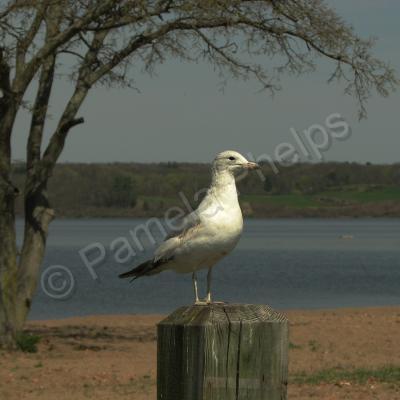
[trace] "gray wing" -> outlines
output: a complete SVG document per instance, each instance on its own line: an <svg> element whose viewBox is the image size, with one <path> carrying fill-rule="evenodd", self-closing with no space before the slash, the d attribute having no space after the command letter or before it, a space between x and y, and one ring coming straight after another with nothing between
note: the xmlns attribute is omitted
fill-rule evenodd
<svg viewBox="0 0 400 400"><path fill-rule="evenodd" d="M163 243L159 246L155 252L154 258L146 261L129 271L119 275L120 278L126 278L130 277L132 281L142 276L155 274L161 272L163 266L174 260L175 251L182 242L184 240L190 240L190 235L197 231L201 226L201 221L196 212L195 211L175 221L174 226L177 229L174 229L168 234Z"/></svg>
<svg viewBox="0 0 400 400"><path fill-rule="evenodd" d="M201 223L201 221L196 211L193 211L193 212L182 217L178 219L174 223L174 228L176 228L177 229L172 229L170 233L166 236L165 241L172 238L182 236L191 229L195 227Z"/></svg>
<svg viewBox="0 0 400 400"><path fill-rule="evenodd" d="M190 236L199 229L201 228L201 220L198 215L196 211L189 214L174 222L174 226L177 229L172 229L170 233L166 237L163 243L156 249L154 257L154 262L157 262L161 260L172 260L174 257L174 252L177 247L184 240L190 240Z"/></svg>

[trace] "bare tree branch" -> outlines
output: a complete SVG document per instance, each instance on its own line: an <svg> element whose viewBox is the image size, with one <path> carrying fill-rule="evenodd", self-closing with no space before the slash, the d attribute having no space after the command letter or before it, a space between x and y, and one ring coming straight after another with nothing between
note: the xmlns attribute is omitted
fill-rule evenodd
<svg viewBox="0 0 400 400"><path fill-rule="evenodd" d="M29 169L33 167L35 162L40 161L42 139L45 121L49 104L50 96L54 80L55 62L55 56L49 56L42 68L39 81L39 85L33 110L27 149L27 168Z"/></svg>
<svg viewBox="0 0 400 400"><path fill-rule="evenodd" d="M93 39L87 52L84 60L80 68L74 93L73 94L63 112L56 130L52 136L43 156L42 165L43 163L42 179L47 179L59 157L64 147L66 137L71 128L84 122L84 118L76 118L76 115L89 90L90 90L92 83L89 78L90 71L94 63L108 33L107 31L99 31L94 34Z"/></svg>
<svg viewBox="0 0 400 400"><path fill-rule="evenodd" d="M48 4L48 1L44 1L36 7L36 14L30 26L25 34L22 39L18 41L17 49L16 54L16 75L18 76L20 72L24 67L26 54L30 45L31 45L42 24L44 20L44 14Z"/></svg>
<svg viewBox="0 0 400 400"><path fill-rule="evenodd" d="M114 4L114 0L103 0L99 6L99 4L95 4L87 10L87 12L81 17L76 19L74 23L64 30L59 33L50 41L45 43L42 48L38 51L26 65L23 71L18 78L18 80L14 80L13 85L15 91L24 93L27 87L40 67L42 60L46 59L51 54L56 51L57 48L63 45L75 36L79 32L83 29L84 30L91 22L110 10Z"/></svg>
<svg viewBox="0 0 400 400"><path fill-rule="evenodd" d="M56 65L56 54L50 54L42 65L36 97L33 109L27 149L27 167L30 175L36 173L32 170L35 164L40 160L41 154L41 149L43 133L52 89L54 81L54 77ZM40 25L43 17L46 25L46 32L45 43L50 42L58 34L59 30L58 26L62 19L62 10L60 4L55 3L50 5L46 1L39 11L35 18L40 18ZM34 21L28 32L30 42L35 35L33 27L36 21ZM33 190L32 186L28 178L27 182L26 193ZM46 7L48 7L46 16L43 14ZM22 47L26 53L26 44Z"/></svg>
<svg viewBox="0 0 400 400"><path fill-rule="evenodd" d="M5 97L6 99L10 93L11 87L10 76L10 72L11 68L7 62L4 58L4 49L0 47L0 88L2 92L1 95L0 104L5 101Z"/></svg>

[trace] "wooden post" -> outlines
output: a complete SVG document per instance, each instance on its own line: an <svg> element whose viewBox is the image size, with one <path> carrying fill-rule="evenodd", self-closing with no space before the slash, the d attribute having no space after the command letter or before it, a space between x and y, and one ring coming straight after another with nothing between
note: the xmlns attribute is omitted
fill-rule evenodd
<svg viewBox="0 0 400 400"><path fill-rule="evenodd" d="M158 324L158 375L157 388L158 400L287 400L288 346L288 323L287 318L264 305L213 304L204 306L189 306L180 308Z"/></svg>

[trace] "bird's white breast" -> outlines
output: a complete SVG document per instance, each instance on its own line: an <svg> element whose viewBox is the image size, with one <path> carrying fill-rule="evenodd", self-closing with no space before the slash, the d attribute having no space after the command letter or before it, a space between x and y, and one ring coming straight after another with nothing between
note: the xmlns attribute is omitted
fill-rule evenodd
<svg viewBox="0 0 400 400"><path fill-rule="evenodd" d="M189 234L179 239L174 239L176 244L173 254L173 260L165 267L173 269L178 272L190 272L205 268L210 268L223 257L233 250L239 240L243 227L243 222L242 213L239 205L235 183L232 176L225 182L220 182L210 189L208 193L196 211L200 222Z"/></svg>

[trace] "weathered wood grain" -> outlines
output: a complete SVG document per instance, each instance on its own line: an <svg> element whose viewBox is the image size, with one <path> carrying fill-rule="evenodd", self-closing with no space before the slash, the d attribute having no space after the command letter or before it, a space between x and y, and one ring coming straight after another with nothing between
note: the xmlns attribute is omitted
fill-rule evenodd
<svg viewBox="0 0 400 400"><path fill-rule="evenodd" d="M288 342L288 322L285 316L264 305L213 304L205 306L190 306L180 308L158 324L158 400L285 400L287 396Z"/></svg>

